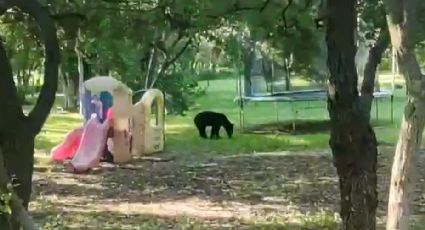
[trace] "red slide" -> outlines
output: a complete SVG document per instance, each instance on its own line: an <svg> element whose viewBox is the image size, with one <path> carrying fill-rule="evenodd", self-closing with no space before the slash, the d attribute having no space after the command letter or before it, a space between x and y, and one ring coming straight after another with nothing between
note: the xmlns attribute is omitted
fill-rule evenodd
<svg viewBox="0 0 425 230"><path fill-rule="evenodd" d="M75 129L70 132L66 135L65 140L61 144L57 146L52 149L51 154L53 161L58 162L63 162L63 161L72 159L80 145L81 138L83 133L83 127L82 127Z"/></svg>
<svg viewBox="0 0 425 230"><path fill-rule="evenodd" d="M95 115L89 120L88 120L86 124L82 135L81 142L74 156L71 161L71 164L75 172L83 172L98 165L103 154L104 149L106 144L107 133L109 126L108 120L103 123L103 124L99 122Z"/></svg>

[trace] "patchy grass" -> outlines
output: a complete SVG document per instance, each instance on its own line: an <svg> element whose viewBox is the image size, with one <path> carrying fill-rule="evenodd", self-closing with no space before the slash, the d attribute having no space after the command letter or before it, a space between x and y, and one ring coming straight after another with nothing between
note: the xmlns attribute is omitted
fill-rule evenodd
<svg viewBox="0 0 425 230"><path fill-rule="evenodd" d="M36 220L45 229L303 229L307 230L324 229L338 229L339 219L336 213L338 209L338 183L330 152L315 152L269 153L262 153L247 155L219 156L208 159L193 161L178 159L174 161L155 163L138 159L127 165L120 167L108 167L104 165L88 174L78 175L66 173L62 166L55 166L49 171L36 171L34 197L30 209ZM377 215L381 230L387 203L391 155L382 153L379 157L378 174L378 190L380 199ZM424 199L422 192L425 188L423 183L417 182L415 191L413 211L416 221L412 222L412 229L421 229L417 222L424 219ZM425 178L425 171L422 166L425 162L425 157L421 154L416 163L419 178ZM383 148L383 152L393 151L391 148ZM167 152L158 157L169 156Z"/></svg>

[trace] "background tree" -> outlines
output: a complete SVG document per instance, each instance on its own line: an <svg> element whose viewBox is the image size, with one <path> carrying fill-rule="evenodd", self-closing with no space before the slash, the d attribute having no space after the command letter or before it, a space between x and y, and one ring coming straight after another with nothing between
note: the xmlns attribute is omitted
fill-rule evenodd
<svg viewBox="0 0 425 230"><path fill-rule="evenodd" d="M388 205L387 224L387 229L409 229L409 204L411 193L411 186L414 180L414 168L415 156L420 148L425 124L425 79L421 72L419 64L416 58L415 50L418 40L422 38L423 30L418 26L419 18L423 15L418 13L424 10L425 4L420 1L410 0L399 1L391 0L385 0L387 15L388 26L391 38L391 42L395 50L400 69L406 81L407 95L407 100L400 128L399 137L395 153L391 177L390 193Z"/></svg>
<svg viewBox="0 0 425 230"><path fill-rule="evenodd" d="M359 73L363 78L360 91L362 96L362 104L366 114L370 114L371 107L373 99L373 93L375 89L379 89L379 85L375 84L375 83L379 82L377 76L377 71L382 59L384 53L387 49L390 42L388 30L385 15L385 10L382 2L368 1L361 1L358 7L359 11L359 19L363 22L358 30L359 30L357 38L361 43L366 43L368 52L366 61L362 68L356 68L364 71Z"/></svg>
<svg viewBox="0 0 425 230"><path fill-rule="evenodd" d="M4 24L1 25L4 32L4 37L7 44L6 49L10 59L18 89L18 95L22 103L28 103L25 96L29 94L33 95L35 90L34 86L36 81L39 80L32 77L33 73L37 71L41 65L42 48L39 42L34 38L38 35L37 27L31 17L19 11L15 11L13 14L9 13L4 16ZM29 85L32 80L33 84Z"/></svg>
<svg viewBox="0 0 425 230"><path fill-rule="evenodd" d="M54 101L57 85L59 58L60 60L59 47L55 27L46 8L42 7L37 1L18 0L14 1L2 0L0 3L0 14L4 14L6 10L16 6L24 12L28 14L35 19L40 28L40 38L44 45L45 51L45 63L44 82L36 104L32 110L28 115L24 115L21 102L19 100L16 87L14 83L11 65L5 49L3 43L0 43L0 105L2 108L2 112L0 116L0 150L4 157L4 163L7 169L8 174L18 181L14 189L23 202L24 207L27 207L30 198L31 190L34 159L34 138L40 131L49 114ZM10 229L9 221L12 216L15 217L13 211L10 217L7 213L2 213L1 229ZM7 186L3 184L2 187Z"/></svg>

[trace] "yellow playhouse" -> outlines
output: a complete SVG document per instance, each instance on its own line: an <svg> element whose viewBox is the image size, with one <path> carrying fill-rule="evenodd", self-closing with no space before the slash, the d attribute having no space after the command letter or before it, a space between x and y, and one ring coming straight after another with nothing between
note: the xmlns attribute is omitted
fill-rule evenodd
<svg viewBox="0 0 425 230"><path fill-rule="evenodd" d="M140 101L133 106L133 130L132 153L134 155L148 154L158 152L163 150L164 146L164 138L165 140L164 131L164 115L164 98L163 94L160 90L156 89L149 89L143 96ZM151 111L153 106L157 110ZM152 120L152 113L154 113L154 117Z"/></svg>
<svg viewBox="0 0 425 230"><path fill-rule="evenodd" d="M131 95L125 94L126 90L118 89L114 93L114 105L118 104L118 106L113 106L114 120L114 161L117 163L124 163L130 160L134 156L139 156L162 151L164 147L165 133L164 135L165 125L164 100L163 93L157 89L150 89L145 92L140 100L134 105L131 104ZM130 132L132 137L130 145L131 149L127 144L125 133Z"/></svg>

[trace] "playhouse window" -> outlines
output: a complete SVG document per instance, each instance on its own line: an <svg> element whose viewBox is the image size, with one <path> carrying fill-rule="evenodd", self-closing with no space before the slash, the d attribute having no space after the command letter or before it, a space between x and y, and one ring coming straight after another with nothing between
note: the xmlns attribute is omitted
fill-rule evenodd
<svg viewBox="0 0 425 230"><path fill-rule="evenodd" d="M151 107L150 120L151 125L155 126L159 125L159 114L157 102L153 103L152 103Z"/></svg>

